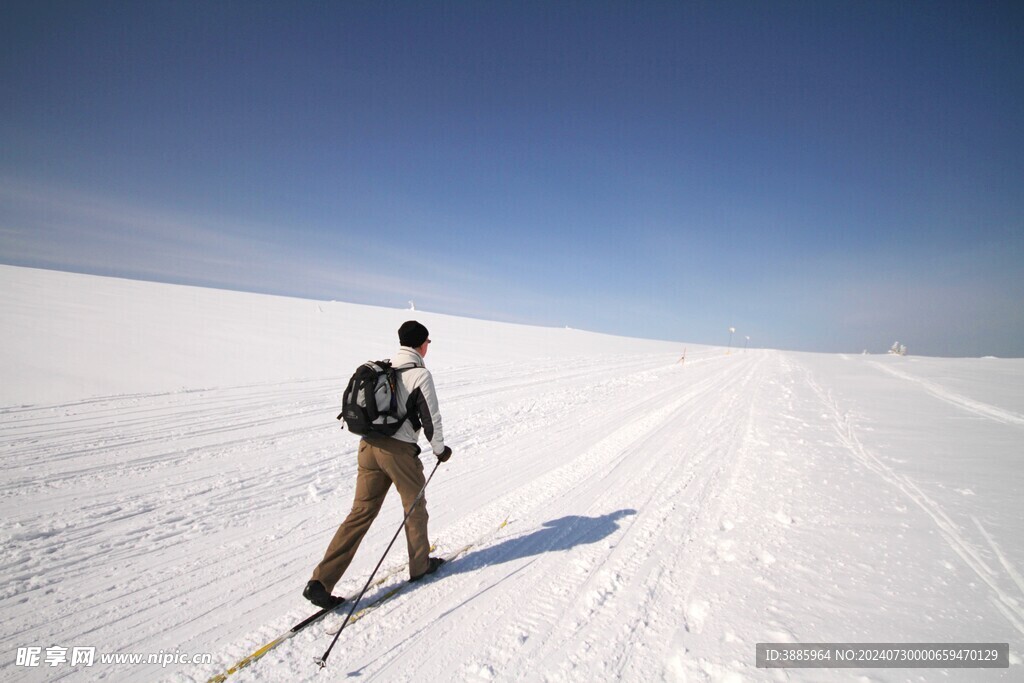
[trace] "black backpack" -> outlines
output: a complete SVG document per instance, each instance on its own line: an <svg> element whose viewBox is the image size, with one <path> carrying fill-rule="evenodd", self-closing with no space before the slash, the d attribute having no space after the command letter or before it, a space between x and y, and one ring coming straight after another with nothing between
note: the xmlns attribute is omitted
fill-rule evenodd
<svg viewBox="0 0 1024 683"><path fill-rule="evenodd" d="M393 436L409 416L407 406L399 406L397 389L398 373L413 367L393 368L389 360L369 361L359 366L351 378L343 395L342 412L336 417L354 434L362 436L374 435Z"/></svg>

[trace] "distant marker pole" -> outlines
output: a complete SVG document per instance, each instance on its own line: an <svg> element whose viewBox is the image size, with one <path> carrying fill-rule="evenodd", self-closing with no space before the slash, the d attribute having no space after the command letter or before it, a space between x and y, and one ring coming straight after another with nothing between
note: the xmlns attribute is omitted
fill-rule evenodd
<svg viewBox="0 0 1024 683"><path fill-rule="evenodd" d="M744 353L745 353L750 340L750 336L745 336L745 338Z"/></svg>
<svg viewBox="0 0 1024 683"><path fill-rule="evenodd" d="M730 335L729 340L729 344L727 350L727 354L728 356L731 352L731 346L733 335L736 332L735 327L729 327L729 331Z"/></svg>

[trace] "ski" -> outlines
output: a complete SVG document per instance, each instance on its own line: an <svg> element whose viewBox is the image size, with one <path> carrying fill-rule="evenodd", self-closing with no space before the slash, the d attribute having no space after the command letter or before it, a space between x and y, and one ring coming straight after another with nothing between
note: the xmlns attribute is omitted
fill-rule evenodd
<svg viewBox="0 0 1024 683"><path fill-rule="evenodd" d="M345 625L346 627L366 616L377 609L383 604L403 591L410 585L407 581L399 584L375 598L364 607L355 612ZM510 516L504 519L497 527L489 530L473 541L444 556L445 564L451 562L485 541L508 525ZM325 628L326 635L336 635L341 628L341 624ZM437 570L439 574L444 571L444 565ZM375 586L381 583L375 582Z"/></svg>
<svg viewBox="0 0 1024 683"><path fill-rule="evenodd" d="M292 638L300 632L318 622L330 614L351 603L354 597L347 597L344 602L332 608L323 608L293 626L287 631L240 660L226 671L210 678L207 683L224 683L229 676L247 667L281 644ZM378 587L383 585L397 574L407 569L407 564L401 564L389 569L383 576L373 582L372 587ZM435 549L437 545L431 545L431 552Z"/></svg>

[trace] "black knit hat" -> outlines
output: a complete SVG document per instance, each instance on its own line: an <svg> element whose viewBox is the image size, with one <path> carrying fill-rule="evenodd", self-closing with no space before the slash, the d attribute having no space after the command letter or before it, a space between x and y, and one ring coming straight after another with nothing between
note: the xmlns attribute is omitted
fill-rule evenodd
<svg viewBox="0 0 1024 683"><path fill-rule="evenodd" d="M412 320L402 324L398 331L400 343L403 346L417 348L427 341L429 336L429 332L426 327L416 321Z"/></svg>

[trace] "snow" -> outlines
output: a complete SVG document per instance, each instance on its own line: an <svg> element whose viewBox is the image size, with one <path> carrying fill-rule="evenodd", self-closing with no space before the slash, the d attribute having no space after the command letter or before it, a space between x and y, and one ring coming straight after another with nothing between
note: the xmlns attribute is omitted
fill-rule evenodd
<svg viewBox="0 0 1024 683"><path fill-rule="evenodd" d="M322 624L297 635L229 681L373 680L727 681L740 680L1020 680L1024 675L1024 461L1024 360L806 354L766 350L741 351L457 318L435 314L94 277L2 266L0 446L4 464L0 490L2 680L208 680L312 612L300 591L352 501L357 441L335 422L341 385L359 362L393 354L397 325L413 315L432 330L428 364L434 373L453 458L439 469L428 490L431 535L442 553L471 541L511 515L512 523L431 580L411 587L344 631L322 674L313 663L331 642ZM755 669L757 642L1009 642L1010 669ZM211 653L212 663L17 667L16 651L26 646L95 646L98 653ZM390 497L337 591L352 594L361 587L401 521L397 496ZM397 543L384 566L401 569L405 543Z"/></svg>

